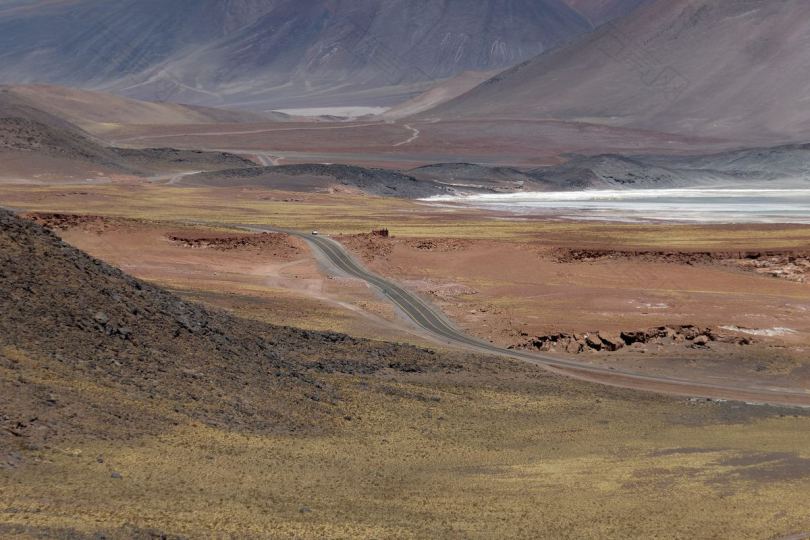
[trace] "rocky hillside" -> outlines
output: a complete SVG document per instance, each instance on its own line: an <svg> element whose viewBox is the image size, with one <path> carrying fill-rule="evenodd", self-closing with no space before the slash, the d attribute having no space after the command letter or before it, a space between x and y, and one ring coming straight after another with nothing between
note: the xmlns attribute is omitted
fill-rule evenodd
<svg viewBox="0 0 810 540"><path fill-rule="evenodd" d="M371 372L384 368L422 370L436 359L427 352L404 346L372 343L337 334L300 331L243 320L184 301L163 290L133 278L63 243L47 229L0 209L0 457L16 448L34 448L68 437L121 438L156 432L181 422L195 421L228 429L261 432L324 428L336 411L339 397L316 377L324 371Z"/></svg>
<svg viewBox="0 0 810 540"><path fill-rule="evenodd" d="M28 152L41 155L60 156L70 159L83 160L105 165L125 168L124 164L116 160L114 153L76 132L71 130L50 126L27 118L7 116L0 118L0 152Z"/></svg>
<svg viewBox="0 0 810 540"><path fill-rule="evenodd" d="M627 156L610 154L591 156L573 156L562 165L537 169L526 173L538 184L548 189L577 189L596 188L621 189L729 186L768 188L806 188L810 177L810 144L796 144L771 147L744 149L703 155L669 156Z"/></svg>
<svg viewBox="0 0 810 540"><path fill-rule="evenodd" d="M534 191L542 188L536 184L536 179L526 172L510 167L495 167L466 163L438 163L409 170L409 174L421 180L431 181L451 186L461 191L487 192L494 193L503 192Z"/></svg>

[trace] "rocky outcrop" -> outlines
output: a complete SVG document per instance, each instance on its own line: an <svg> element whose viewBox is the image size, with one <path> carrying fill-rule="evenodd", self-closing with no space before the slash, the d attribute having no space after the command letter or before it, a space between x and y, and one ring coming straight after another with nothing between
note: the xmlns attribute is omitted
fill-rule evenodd
<svg viewBox="0 0 810 540"><path fill-rule="evenodd" d="M641 350L648 346L656 346L675 345L695 349L708 348L714 342L743 346L752 344L751 338L740 336L733 332L689 325L682 326L665 326L644 330L636 330L616 332L592 332L580 334L562 333L536 337L509 348L514 349L533 350L571 354L615 352L630 347Z"/></svg>
<svg viewBox="0 0 810 540"><path fill-rule="evenodd" d="M186 248L195 249L212 249L220 251L243 250L261 250L266 249L273 250L275 254L289 256L301 253L301 248L292 241L289 235L280 233L243 234L225 235L205 235L183 234L167 234L167 239L171 242Z"/></svg>
<svg viewBox="0 0 810 540"><path fill-rule="evenodd" d="M121 226L129 221L121 218L112 218L104 216L78 215L73 214L32 212L32 213L23 214L25 218L53 231L65 231L75 229L80 229L100 233L105 231L114 226Z"/></svg>
<svg viewBox="0 0 810 540"><path fill-rule="evenodd" d="M761 257L744 259L739 261L738 264L741 268L749 270L759 274L801 283L807 283L810 278L810 256L800 256L780 254L774 254Z"/></svg>
<svg viewBox="0 0 810 540"><path fill-rule="evenodd" d="M647 262L694 265L718 265L742 269L762 275L779 278L806 284L810 275L810 253L805 250L729 251L699 251L687 252L648 250L579 249L559 249L553 255L559 263L571 263L592 262L606 260L635 260Z"/></svg>
<svg viewBox="0 0 810 540"><path fill-rule="evenodd" d="M348 235L339 237L339 241L357 255L364 261L368 263L378 259L388 259L393 252L394 244L390 236L386 237L372 233Z"/></svg>
<svg viewBox="0 0 810 540"><path fill-rule="evenodd" d="M407 241L406 245L410 248L420 251L439 252L445 253L449 252L462 251L470 246L470 241L465 239L445 238L433 238L429 239L420 239Z"/></svg>

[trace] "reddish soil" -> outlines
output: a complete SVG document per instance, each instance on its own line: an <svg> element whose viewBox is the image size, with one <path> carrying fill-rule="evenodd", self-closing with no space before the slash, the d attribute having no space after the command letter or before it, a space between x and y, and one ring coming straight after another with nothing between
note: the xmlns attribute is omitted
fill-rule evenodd
<svg viewBox="0 0 810 540"><path fill-rule="evenodd" d="M183 420L234 431L260 433L323 432L340 416L335 388L317 379L321 374L338 372L371 374L386 369L407 373L452 369L457 363L440 365L435 354L406 345L371 342L335 333L313 332L264 324L184 301L173 293L136 279L68 245L45 228L0 209L0 310L0 440L0 463L15 468L23 464L22 451L37 451L63 444L66 437L81 437L87 440L126 440L171 429Z"/></svg>
<svg viewBox="0 0 810 540"><path fill-rule="evenodd" d="M593 362L621 363L641 369L663 373L704 372L706 377L790 377L793 382L810 381L810 364L806 361L810 343L810 289L786 269L800 266L804 252L742 253L722 249L711 252L630 249L619 251L597 248L585 250L561 246L558 237L551 246L542 241L523 242L483 240L379 238L369 234L339 238L375 271L395 278L433 300L464 330L504 346L552 351L563 354L587 354ZM789 279L773 279L772 274Z"/></svg>
<svg viewBox="0 0 810 540"><path fill-rule="evenodd" d="M341 243L355 252L365 261L370 262L379 259L387 259L392 255L395 246L406 246L410 249L420 252L433 252L448 253L466 249L472 245L471 241L460 239L402 239L398 238L394 241L388 236L379 235L373 232L368 234L346 235L336 237Z"/></svg>
<svg viewBox="0 0 810 540"><path fill-rule="evenodd" d="M393 309L364 284L350 279L324 276L304 241L283 234L273 233L252 234L140 220L50 213L29 213L27 217L59 233L66 241L135 276L170 288L187 298L230 310L244 316L272 323L318 330L342 330L354 335L401 341L409 334L392 322L396 319Z"/></svg>

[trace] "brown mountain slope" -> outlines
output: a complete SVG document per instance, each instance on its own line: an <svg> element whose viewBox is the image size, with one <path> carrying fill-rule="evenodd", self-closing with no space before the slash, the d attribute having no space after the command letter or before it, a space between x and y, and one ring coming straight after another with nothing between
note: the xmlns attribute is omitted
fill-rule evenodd
<svg viewBox="0 0 810 540"><path fill-rule="evenodd" d="M385 112L382 116L387 119L396 120L421 113L466 93L498 73L498 71L479 72L475 71L467 71L451 79L440 82L425 92L403 103L399 104Z"/></svg>
<svg viewBox="0 0 810 540"><path fill-rule="evenodd" d="M800 106L810 95L806 74L810 65L810 3L799 0L752 0L725 2L702 0L658 0L614 24L603 28L573 44L541 56L496 76L463 96L423 114L427 116L447 118L494 117L581 120L687 134L711 135L748 140L801 139L810 135L810 110Z"/></svg>
<svg viewBox="0 0 810 540"><path fill-rule="evenodd" d="M267 115L222 109L200 107L171 103L161 103L136 100L105 93L57 86L39 85L4 86L6 92L33 107L64 119L90 131L102 129L108 124L200 124L221 122L232 123L270 120Z"/></svg>
<svg viewBox="0 0 810 540"><path fill-rule="evenodd" d="M60 161L91 163L107 170L124 171L133 171L113 151L76 126L52 114L30 106L26 101L13 94L0 90L0 153L4 158L4 166L0 174L7 174L12 167L11 163L18 156L31 172L42 172L43 166L50 169L52 165L39 161L41 158Z"/></svg>
<svg viewBox="0 0 810 540"><path fill-rule="evenodd" d="M230 154L166 148L136 150L108 147L105 143L64 118L33 106L31 101L8 88L0 88L0 157L4 166L0 169L0 177L71 179L108 174L120 174L141 175L189 170L208 170L252 166L252 161ZM69 111L69 107L51 106L54 111Z"/></svg>

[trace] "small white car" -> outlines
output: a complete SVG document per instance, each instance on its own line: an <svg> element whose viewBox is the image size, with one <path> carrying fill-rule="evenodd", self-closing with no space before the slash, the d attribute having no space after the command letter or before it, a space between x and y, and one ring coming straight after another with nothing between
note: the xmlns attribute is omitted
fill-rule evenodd
<svg viewBox="0 0 810 540"><path fill-rule="evenodd" d="M314 236L318 236L319 234L320 233L316 230L314 231L312 231L311 235Z"/></svg>

